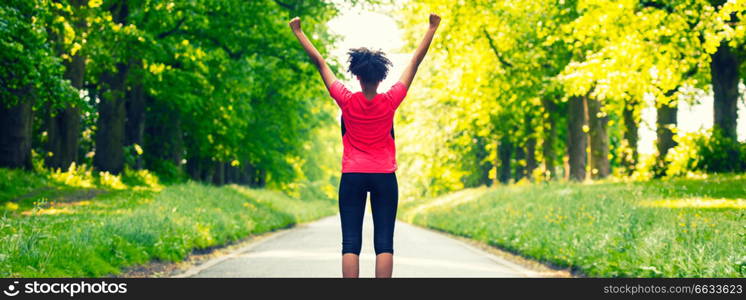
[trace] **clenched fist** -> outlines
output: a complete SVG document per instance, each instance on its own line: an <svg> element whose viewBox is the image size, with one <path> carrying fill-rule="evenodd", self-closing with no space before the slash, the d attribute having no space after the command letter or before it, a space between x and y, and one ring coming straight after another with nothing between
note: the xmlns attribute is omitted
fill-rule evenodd
<svg viewBox="0 0 746 300"><path fill-rule="evenodd" d="M294 17L289 23L289 25L293 31L297 31L301 30L301 21L299 17Z"/></svg>
<svg viewBox="0 0 746 300"><path fill-rule="evenodd" d="M439 25L441 18L437 14L431 13L429 17L429 21L431 29L432 28L437 28Z"/></svg>

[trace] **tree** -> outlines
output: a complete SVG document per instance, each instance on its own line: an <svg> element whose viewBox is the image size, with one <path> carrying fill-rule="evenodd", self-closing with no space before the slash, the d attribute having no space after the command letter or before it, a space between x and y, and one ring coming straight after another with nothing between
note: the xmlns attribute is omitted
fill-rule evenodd
<svg viewBox="0 0 746 300"><path fill-rule="evenodd" d="M54 2L52 12L58 18L52 18L50 26L50 41L54 46L57 56L61 56L64 69L63 78L69 80L72 87L79 91L84 88L86 60L84 55L85 39L87 32L87 24L86 17L89 13L88 0L76 0L69 3L61 2ZM70 103L60 108L53 107L52 103L47 103L46 112L47 116L46 122L47 142L45 146L45 164L49 167L67 169L74 162L78 161L79 144L81 125L81 103L79 102Z"/></svg>
<svg viewBox="0 0 746 300"><path fill-rule="evenodd" d="M0 90L0 167L25 168L32 169L31 151L33 112L34 107L40 107L48 103L55 107L76 101L76 95L68 81L63 80L61 63L51 47L45 30L50 13L48 3L44 1L5 1L0 6L0 39L0 79L2 83Z"/></svg>
<svg viewBox="0 0 746 300"><path fill-rule="evenodd" d="M571 96L568 102L568 139L567 143L568 147L568 154L570 167L569 172L569 178L573 180L580 181L585 180L586 176L587 150L587 135L588 127L586 124L586 98L581 96Z"/></svg>

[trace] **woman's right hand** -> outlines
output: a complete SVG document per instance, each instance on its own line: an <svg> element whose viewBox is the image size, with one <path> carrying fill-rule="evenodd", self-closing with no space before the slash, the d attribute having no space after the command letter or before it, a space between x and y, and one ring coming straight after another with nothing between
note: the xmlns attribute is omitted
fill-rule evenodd
<svg viewBox="0 0 746 300"><path fill-rule="evenodd" d="M289 23L289 25L293 31L300 31L301 29L301 21L299 17L294 17Z"/></svg>
<svg viewBox="0 0 746 300"><path fill-rule="evenodd" d="M431 13L429 17L429 21L430 27L434 29L438 27L441 19L437 14Z"/></svg>

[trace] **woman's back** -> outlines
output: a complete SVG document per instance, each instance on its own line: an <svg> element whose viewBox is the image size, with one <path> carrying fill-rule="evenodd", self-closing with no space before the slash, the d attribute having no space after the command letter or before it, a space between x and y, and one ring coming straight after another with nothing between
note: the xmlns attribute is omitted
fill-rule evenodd
<svg viewBox="0 0 746 300"><path fill-rule="evenodd" d="M342 163L342 172L387 173L396 171L396 151L393 133L393 120L396 110L406 95L407 89L400 81L395 84L385 93L378 94L372 99L367 99L362 92L352 93L337 80L330 89L330 94L342 110L343 144L344 148Z"/></svg>

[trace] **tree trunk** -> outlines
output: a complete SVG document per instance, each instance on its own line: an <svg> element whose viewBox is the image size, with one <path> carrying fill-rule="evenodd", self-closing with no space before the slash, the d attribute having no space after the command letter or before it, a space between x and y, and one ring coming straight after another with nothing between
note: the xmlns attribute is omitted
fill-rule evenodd
<svg viewBox="0 0 746 300"><path fill-rule="evenodd" d="M601 179L606 177L610 174L609 149L609 140L607 131L608 115L602 111L602 106L601 102L593 98L587 99L591 149L591 158L592 178L597 179Z"/></svg>
<svg viewBox="0 0 746 300"><path fill-rule="evenodd" d="M194 157L189 157L187 160L186 166L187 172L189 176L192 180L199 181L201 180L201 176L202 172L201 169L200 161L198 158Z"/></svg>
<svg viewBox="0 0 746 300"><path fill-rule="evenodd" d="M256 186L261 188L266 186L266 170L262 168L261 170L260 168L256 178Z"/></svg>
<svg viewBox="0 0 746 300"><path fill-rule="evenodd" d="M740 62L737 56L728 45L726 41L722 41L716 52L712 54L711 71L712 84L714 95L714 127L719 128L726 137L737 140L737 104L739 93L738 89L739 77L739 72L738 70Z"/></svg>
<svg viewBox="0 0 746 300"><path fill-rule="evenodd" d="M582 181L586 179L587 139L587 135L583 130L586 120L584 97L578 96L574 96L569 98L568 125L568 152L570 169L569 172L569 179L577 181Z"/></svg>
<svg viewBox="0 0 746 300"><path fill-rule="evenodd" d="M631 100L626 103L623 111L624 131L624 142L628 148L623 154L622 159L622 164L626 167L628 175L631 175L634 171L636 167L639 155L637 150L638 140L638 124L635 115L637 110L638 102L635 100Z"/></svg>
<svg viewBox="0 0 746 300"><path fill-rule="evenodd" d="M546 99L542 99L542 104L544 108L543 129L543 134L542 151L544 158L544 164L545 172L549 172L545 176L549 179L555 178L555 167L556 155L554 147L555 140L557 139L557 132L555 116L557 112L557 105L552 100Z"/></svg>
<svg viewBox="0 0 746 300"><path fill-rule="evenodd" d="M530 137L526 143L526 173L529 179L533 180L533 172L538 166L535 153L536 149L536 144L537 142L535 137Z"/></svg>
<svg viewBox="0 0 746 300"><path fill-rule="evenodd" d="M226 183L230 184L231 183L239 183L239 178L240 168L236 166L230 165L228 165L226 171Z"/></svg>
<svg viewBox="0 0 746 300"><path fill-rule="evenodd" d="M525 146L525 155L526 169L525 173L529 180L533 180L532 176L533 172L537 167L535 152L536 144L536 136L534 128L532 123L533 117L529 112L528 114L526 114L524 122L527 135L528 135Z"/></svg>
<svg viewBox="0 0 746 300"><path fill-rule="evenodd" d="M492 182L489 177L489 174L492 167L492 163L488 160L486 160L489 154L486 148L485 138L483 137L477 136L475 145L476 149L476 158L479 171L479 178L476 185L483 185L490 186Z"/></svg>
<svg viewBox="0 0 746 300"><path fill-rule="evenodd" d="M126 104L126 114L127 116L125 126L125 145L131 145L135 144L143 146L145 123L145 113L146 103L143 88L141 84L137 84L129 91ZM135 161L134 169L142 169L143 167L141 156L137 154Z"/></svg>
<svg viewBox="0 0 746 300"><path fill-rule="evenodd" d="M145 95L146 102L150 109L146 111L144 126L145 126L144 143L144 152L143 157L148 168L157 163L156 160L163 160L171 162L177 166L181 166L181 161L184 155L184 144L179 114L168 106L161 103L146 94Z"/></svg>
<svg viewBox="0 0 746 300"><path fill-rule="evenodd" d="M657 177L664 176L666 163L665 158L670 149L676 146L676 143L673 138L675 134L669 127L677 125L677 117L678 107L677 100L673 100L668 104L660 104L656 109L657 114L656 127L657 140L656 144L658 152L657 165L655 172L655 176Z"/></svg>
<svg viewBox="0 0 746 300"><path fill-rule="evenodd" d="M124 145L125 107L124 91L128 68L124 63L117 63L117 72L113 74L106 72L103 74L101 80L106 86L102 94L98 108L99 112L99 117L97 123L97 129L95 141L96 147L93 163L95 168L102 171L106 171L117 174L122 171L124 163L123 149Z"/></svg>
<svg viewBox="0 0 746 300"><path fill-rule="evenodd" d="M239 183L243 185L252 186L254 181L254 176L255 172L254 165L251 164L247 162L243 168L241 168L241 171L239 175Z"/></svg>
<svg viewBox="0 0 746 300"><path fill-rule="evenodd" d="M51 152L53 156L45 155L45 163L47 167L65 169L69 167L72 162L78 162L79 143L80 139L81 115L80 107L76 106L69 106L53 112L51 107L49 107L46 125L48 142L45 146L47 152ZM63 60L63 64L65 67L64 78L70 80L73 87L79 90L84 89L84 78L86 65L84 57L80 55L80 50L72 56L71 61ZM87 27L86 19L78 15L74 21L74 25L78 31L85 31ZM74 0L70 2L76 12L82 7L87 5L88 0Z"/></svg>
<svg viewBox="0 0 746 300"><path fill-rule="evenodd" d="M515 149L515 158L516 160L515 173L514 177L516 182L520 181L522 179L526 176L526 170L525 163L526 153L524 148L520 146L516 146Z"/></svg>
<svg viewBox="0 0 746 300"><path fill-rule="evenodd" d="M19 103L11 107L7 107L5 103L0 103L0 167L33 169L31 153L32 136L33 104L34 98L30 89L19 93Z"/></svg>
<svg viewBox="0 0 746 300"><path fill-rule="evenodd" d="M125 113L125 101L126 81L129 69L129 65L122 62L116 63L116 71L113 73L107 70L101 76L101 85L100 102L98 107L99 113L95 143L95 152L93 163L95 168L102 171L106 171L117 174L123 170L124 162L123 150L124 144L124 130L126 114ZM125 0L114 4L110 8L112 16L114 22L121 24L126 25L129 14L129 9Z"/></svg>
<svg viewBox="0 0 746 300"><path fill-rule="evenodd" d="M508 136L504 135L500 140L498 148L498 153L500 164L499 181L504 184L509 183L511 175L511 159L513 148L514 147Z"/></svg>
<svg viewBox="0 0 746 300"><path fill-rule="evenodd" d="M51 152L52 156L46 155L45 163L47 167L55 168L66 169L74 162L78 161L78 152L80 133L80 107L69 107L58 111L55 116L49 115L47 125L48 141L46 147L47 152Z"/></svg>
<svg viewBox="0 0 746 300"><path fill-rule="evenodd" d="M196 157L192 157L187 159L187 169L190 176L193 180L209 183L213 182L216 171L216 163L208 159Z"/></svg>
<svg viewBox="0 0 746 300"><path fill-rule="evenodd" d="M220 186L225 184L225 169L226 163L222 162L214 162L215 167L215 171L212 180L213 184Z"/></svg>
<svg viewBox="0 0 746 300"><path fill-rule="evenodd" d="M80 107L76 106L74 107L70 106L63 109L57 110L53 115L50 108L47 123L47 127L48 141L46 145L46 151L53 154L50 156L45 154L45 162L47 167L56 168L67 169L72 162L78 161L78 150L80 137L81 117ZM77 89L83 89L85 69L85 58L76 53L72 58L71 62L64 61L65 69L64 78L69 79L73 87Z"/></svg>

